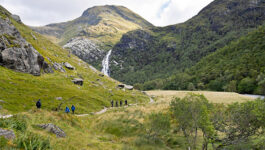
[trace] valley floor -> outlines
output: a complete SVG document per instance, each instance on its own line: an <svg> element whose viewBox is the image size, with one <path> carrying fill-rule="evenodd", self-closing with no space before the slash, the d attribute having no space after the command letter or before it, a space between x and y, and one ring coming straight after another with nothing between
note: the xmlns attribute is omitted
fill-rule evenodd
<svg viewBox="0 0 265 150"><path fill-rule="evenodd" d="M37 134L49 139L52 148L56 150L64 149L69 150L75 149L80 150L86 149L93 150L115 150L120 149L124 150L139 149L184 149L185 145L185 140L182 134L178 133L174 138L180 143L173 143L174 147L165 145L153 145L143 140L144 133L146 133L145 125L149 115L155 113L168 111L170 101L175 97L179 97L181 98L191 91L149 91L145 92L155 101L152 102L133 105L128 107L124 107L105 109L93 115L91 114L82 116L82 117L70 114L66 114L62 112L52 112L45 110L41 110L33 109L28 112L22 113L11 118L25 121L27 126L26 132L29 132ZM197 93L204 94L209 101L215 103L223 103L228 104L234 102L243 102L254 99L235 93L220 92L192 91L192 93ZM38 124L46 124L51 123L56 125L65 131L66 134L66 138L58 138L54 135L45 131L35 127ZM202 140L202 135L199 133L199 144ZM12 147L12 142L8 142L9 146ZM0 126L1 122L8 119L0 120Z"/></svg>

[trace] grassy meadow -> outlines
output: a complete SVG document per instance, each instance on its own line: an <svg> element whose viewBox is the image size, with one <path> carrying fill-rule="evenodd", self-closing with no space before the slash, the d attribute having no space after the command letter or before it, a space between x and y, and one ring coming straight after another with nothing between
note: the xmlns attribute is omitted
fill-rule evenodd
<svg viewBox="0 0 265 150"><path fill-rule="evenodd" d="M175 97L184 97L190 91L148 91L147 93L155 99L155 103L139 103L135 105L127 107L111 108L105 113L98 115L90 115L79 117L72 114L67 114L60 112L49 111L44 109L38 110L34 108L26 112L18 114L15 118L19 120L25 120L21 122L26 122L27 126L26 132L40 135L50 141L50 145L53 149L78 150L82 149L93 150L139 150L146 149L144 150L176 149L178 150L185 149L187 143L182 133L174 131L173 127L176 125L173 121L171 127L170 132L164 135L162 140L154 139L150 138L149 132L151 116L154 114L159 114L166 115L169 110L171 100ZM234 102L244 102L253 100L253 99L233 93L219 92L192 92L193 93L203 93L210 102L219 103L230 104ZM67 138L58 138L54 135L35 127L36 124L42 124L45 123L52 123L63 129L66 132ZM197 148L200 149L203 142L203 135L200 130L198 133L198 143ZM11 147L17 142L8 142L9 146ZM0 124L5 120L0 120ZM166 140L166 144L162 142ZM13 120L11 118L6 120ZM213 148L209 147L210 150Z"/></svg>

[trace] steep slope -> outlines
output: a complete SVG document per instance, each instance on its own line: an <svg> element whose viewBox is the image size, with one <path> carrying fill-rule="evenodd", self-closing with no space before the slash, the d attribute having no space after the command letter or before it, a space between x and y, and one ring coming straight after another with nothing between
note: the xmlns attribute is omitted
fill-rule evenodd
<svg viewBox="0 0 265 150"><path fill-rule="evenodd" d="M77 109L77 113L88 113L94 111L99 110L105 106L109 106L111 100L123 100L128 99L132 103L137 102L142 102L149 99L140 92L133 90L130 91L117 88L118 82L101 74L101 73L94 69L89 65L73 55L69 55L68 51L54 44L39 34L36 33L22 23L14 20L9 12L0 6L0 23L2 24L8 22L8 26L15 31L17 36L12 37L13 42L22 41L29 44L30 49L24 48L19 46L15 47L11 45L5 47L1 47L1 52L8 50L10 54L14 53L18 55L11 55L13 59L7 62L16 64L20 63L21 56L25 56L25 60L30 57L31 53L23 53L26 52L34 51L43 57L48 66L53 66L53 73L48 74L44 73L43 67L40 71L40 76L34 76L30 74L31 72L19 70L15 68L7 69L5 63L1 59L0 68L0 101L1 108L13 112L19 112L28 110L33 108L37 99L42 99L43 109L49 110L59 110L63 109L67 106L75 105ZM80 78L84 81L82 86L74 84L73 81L76 78ZM1 31L1 36L0 43L6 42L4 36ZM20 48L23 55L19 55L19 53L15 50ZM72 65L75 68L71 68L68 64ZM36 66L31 66L28 68L32 68ZM20 72L11 70L12 69L17 70Z"/></svg>
<svg viewBox="0 0 265 150"><path fill-rule="evenodd" d="M265 35L265 24L256 30L243 37L238 40L232 42L228 45L207 56L202 59L194 66L191 69L187 70L183 73L179 73L165 80L161 80L151 81L139 86L144 89L153 88L175 89L190 90L206 90L223 91L244 93L265 95L265 41L264 43Z"/></svg>
<svg viewBox="0 0 265 150"><path fill-rule="evenodd" d="M111 49L120 39L123 34L127 32L132 30L145 28L152 27L152 24L148 22L138 15L126 8L121 6L105 5L107 6L96 6L88 9L83 12L82 16L72 21L61 23L52 24L42 27L33 27L34 30L46 36L55 41L66 48L72 49L73 53L85 61L94 65L98 68L100 68L99 61L101 61L105 55L107 50ZM83 55L79 55L79 50L84 52L85 50L88 57L84 57ZM95 45L96 45L98 50L95 51Z"/></svg>
<svg viewBox="0 0 265 150"><path fill-rule="evenodd" d="M252 30L265 22L265 2L260 0L215 0L201 11L199 14L186 22L182 24L159 28L153 28L149 30L138 30L130 32L124 35L121 40L113 49L111 57L111 76L118 80L129 84L142 83L151 80L168 77L177 72L181 72L195 64L202 58L222 47Z"/></svg>

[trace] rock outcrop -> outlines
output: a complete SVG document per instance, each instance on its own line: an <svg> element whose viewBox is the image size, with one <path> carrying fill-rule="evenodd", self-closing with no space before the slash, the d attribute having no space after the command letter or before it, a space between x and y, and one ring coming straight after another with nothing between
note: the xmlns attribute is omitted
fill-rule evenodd
<svg viewBox="0 0 265 150"><path fill-rule="evenodd" d="M77 78L76 78L72 80L73 83L81 86L83 85L83 79Z"/></svg>
<svg viewBox="0 0 265 150"><path fill-rule="evenodd" d="M101 50L94 42L86 38L82 38L78 37L80 38L74 38L72 39L65 45L62 47L65 48L70 49L71 53L72 53L77 56L84 61L89 63L92 64L96 61L103 60L103 59L105 55L105 51Z"/></svg>
<svg viewBox="0 0 265 150"><path fill-rule="evenodd" d="M0 17L0 65L5 67L11 69L21 72L28 73L35 75L40 75L42 67L45 66L45 72L52 72L49 65L45 63L44 59L35 48L24 39L8 18L4 19Z"/></svg>
<svg viewBox="0 0 265 150"><path fill-rule="evenodd" d="M53 67L54 69L59 71L62 72L66 72L62 65L56 62L54 64L53 62Z"/></svg>
<svg viewBox="0 0 265 150"><path fill-rule="evenodd" d="M74 68L70 63L66 62L65 61L64 65L67 69L74 70L75 70L75 66Z"/></svg>
<svg viewBox="0 0 265 150"><path fill-rule="evenodd" d="M1 129L0 127L0 136L2 136L9 140L13 139L17 138L16 137L13 131L9 130Z"/></svg>
<svg viewBox="0 0 265 150"><path fill-rule="evenodd" d="M12 17L12 18L19 23L23 23L22 22L19 16L14 14L10 16Z"/></svg>
<svg viewBox="0 0 265 150"><path fill-rule="evenodd" d="M62 138L66 137L66 135L64 131L60 128L53 124L49 123L48 124L44 124L36 125L39 127L46 130L51 133L55 134L57 136L55 137Z"/></svg>

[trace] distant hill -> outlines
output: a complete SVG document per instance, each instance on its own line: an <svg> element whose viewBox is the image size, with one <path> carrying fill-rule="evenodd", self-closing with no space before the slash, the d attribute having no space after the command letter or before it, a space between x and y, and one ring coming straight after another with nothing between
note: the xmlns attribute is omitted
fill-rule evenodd
<svg viewBox="0 0 265 150"><path fill-rule="evenodd" d="M259 26L265 23L265 2L260 0L215 0L198 13L199 14L184 23L165 27L156 27L146 30L135 30L123 35L120 41L113 49L111 57L111 76L118 80L129 84L142 83L152 80L166 78L178 72L182 72L186 69L191 67L201 60L204 57L227 45L231 42L245 35L249 32L254 30Z"/></svg>
<svg viewBox="0 0 265 150"><path fill-rule="evenodd" d="M264 43L265 35L265 24L256 30L250 33L246 36L242 37L238 40L232 42L228 45L205 57L199 61L196 65L182 73L178 73L165 80L156 80L147 82L139 87L144 89L153 88L173 89L192 90L204 90L223 91L243 93L256 94L265 95L265 41Z"/></svg>
<svg viewBox="0 0 265 150"><path fill-rule="evenodd" d="M137 29L140 29L152 27L153 25L141 17L125 7L121 6L106 5L104 6L96 6L85 10L81 16L74 20L62 23L49 24L49 25L42 27L32 27L33 30L40 33L44 35L56 43L67 48L72 50L72 53L76 55L88 63L92 64L98 68L100 68L100 61L102 61L107 51L113 47L120 39L124 33Z"/></svg>
<svg viewBox="0 0 265 150"><path fill-rule="evenodd" d="M42 99L43 108L50 111L53 110L63 109L67 106L75 105L77 109L77 113L87 113L101 109L105 106L109 106L111 100L123 100L127 99L131 103L135 102L136 100L140 102L149 100L147 96L136 90L124 90L117 88L118 82L108 77L104 76L98 71L74 55L70 55L68 51L54 44L39 34L33 31L22 23L18 16L13 15L1 6L0 7L0 75L0 101L1 109L7 110L11 112L20 112L29 110L35 107L35 103L38 99ZM77 82L80 84L80 80L84 80L82 86L73 83Z"/></svg>

